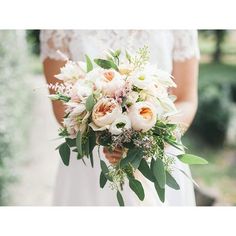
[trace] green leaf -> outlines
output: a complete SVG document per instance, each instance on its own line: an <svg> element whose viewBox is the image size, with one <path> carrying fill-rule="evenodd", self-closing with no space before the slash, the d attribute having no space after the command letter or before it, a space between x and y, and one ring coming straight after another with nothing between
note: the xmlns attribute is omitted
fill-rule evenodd
<svg viewBox="0 0 236 236"><path fill-rule="evenodd" d="M93 70L93 65L91 60L88 55L85 55L86 59L87 68L87 72L91 72L89 71Z"/></svg>
<svg viewBox="0 0 236 236"><path fill-rule="evenodd" d="M85 156L88 157L89 157L89 153L90 155L89 150L89 141L87 138L86 141L83 145L82 143L82 148Z"/></svg>
<svg viewBox="0 0 236 236"><path fill-rule="evenodd" d="M109 174L109 170L106 164L103 160L100 160L100 163L101 169L104 175L108 180L112 181L112 178L107 174Z"/></svg>
<svg viewBox="0 0 236 236"><path fill-rule="evenodd" d="M153 182L155 182L155 178L147 162L143 157L138 168L141 173L148 179Z"/></svg>
<svg viewBox="0 0 236 236"><path fill-rule="evenodd" d="M86 100L85 107L86 105L86 110L88 111L92 111L93 108L96 103L95 99L93 94L91 94Z"/></svg>
<svg viewBox="0 0 236 236"><path fill-rule="evenodd" d="M62 160L64 164L64 165L68 166L70 161L70 149L68 145L66 144L68 143L64 143L60 145L59 150L60 155Z"/></svg>
<svg viewBox="0 0 236 236"><path fill-rule="evenodd" d="M126 59L130 62L128 63L131 63L131 59L132 60L130 55L126 49L126 53L125 51L126 55Z"/></svg>
<svg viewBox="0 0 236 236"><path fill-rule="evenodd" d="M96 145L96 133L90 128L88 135L89 143L89 151L91 154L93 150Z"/></svg>
<svg viewBox="0 0 236 236"><path fill-rule="evenodd" d="M99 66L104 69L108 69L112 68L118 71L119 70L117 66L114 62L110 60L98 59L94 59L94 62Z"/></svg>
<svg viewBox="0 0 236 236"><path fill-rule="evenodd" d="M101 172L100 175L100 186L102 189L105 185L107 181L107 179L103 172Z"/></svg>
<svg viewBox="0 0 236 236"><path fill-rule="evenodd" d="M67 138L65 139L68 146L71 147L76 147L76 139L74 138L75 139Z"/></svg>
<svg viewBox="0 0 236 236"><path fill-rule="evenodd" d="M82 144L82 136L81 132L78 132L77 135L76 140L76 144L78 151L78 152L82 158L83 155Z"/></svg>
<svg viewBox="0 0 236 236"><path fill-rule="evenodd" d="M190 154L184 154L176 156L180 159L179 160L186 164L192 165L197 164L208 164L208 162L204 159L198 156Z"/></svg>
<svg viewBox="0 0 236 236"><path fill-rule="evenodd" d="M109 170L106 164L103 160L100 160L100 164L102 171L105 175L109 172Z"/></svg>
<svg viewBox="0 0 236 236"><path fill-rule="evenodd" d="M130 187L135 193L141 201L143 201L145 196L143 187L141 183L141 182L138 181L138 180L131 178L129 178L129 185Z"/></svg>
<svg viewBox="0 0 236 236"><path fill-rule="evenodd" d="M142 157L142 152L141 150L136 148L131 148L133 149L129 149L127 153L127 156L120 161L120 166L121 168L133 163L135 164L135 159L140 159L140 162Z"/></svg>
<svg viewBox="0 0 236 236"><path fill-rule="evenodd" d="M153 169L153 173L160 187L163 188L165 187L166 179L165 170L163 162L160 158L157 158L155 162L154 163Z"/></svg>
<svg viewBox="0 0 236 236"><path fill-rule="evenodd" d="M120 192L121 191L117 191L117 198L119 205L120 206L124 206L124 201L122 196Z"/></svg>
<svg viewBox="0 0 236 236"><path fill-rule="evenodd" d="M179 184L178 184L172 175L167 171L166 172L166 184L170 187L176 190L179 190L180 188Z"/></svg>
<svg viewBox="0 0 236 236"><path fill-rule="evenodd" d="M156 182L155 181L154 185L160 200L163 202L165 201L165 189L160 187L158 183Z"/></svg>

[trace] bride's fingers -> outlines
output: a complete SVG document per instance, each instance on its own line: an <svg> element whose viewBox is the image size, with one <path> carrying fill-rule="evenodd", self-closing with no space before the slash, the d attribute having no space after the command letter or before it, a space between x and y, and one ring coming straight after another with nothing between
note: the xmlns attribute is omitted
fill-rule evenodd
<svg viewBox="0 0 236 236"><path fill-rule="evenodd" d="M112 151L111 151L107 148L104 147L103 150L104 153L117 154L122 154L123 152L123 150L121 148L117 148Z"/></svg>

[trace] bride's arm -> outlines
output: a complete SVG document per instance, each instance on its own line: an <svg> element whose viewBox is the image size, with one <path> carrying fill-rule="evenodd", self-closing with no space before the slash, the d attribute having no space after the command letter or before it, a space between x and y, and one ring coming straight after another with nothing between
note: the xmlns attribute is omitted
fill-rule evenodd
<svg viewBox="0 0 236 236"><path fill-rule="evenodd" d="M52 83L53 84L62 82L54 77L54 76L60 72L60 68L64 66L65 62L65 61L58 60L54 60L49 58L46 58L43 63L44 73L48 84ZM62 125L62 119L64 115L64 107L60 101L52 101L53 111L57 121L58 121L58 123ZM54 93L56 92L50 89L49 90L50 94Z"/></svg>
<svg viewBox="0 0 236 236"><path fill-rule="evenodd" d="M175 79L176 85L177 83L177 88L171 90L171 93L175 95L177 99L175 103L179 111L180 109L180 114L172 118L172 121L175 122L181 123L188 128L191 124L195 115L197 109L198 99L198 67L199 63L197 58L193 58L183 61L175 61L173 64L173 75Z"/></svg>

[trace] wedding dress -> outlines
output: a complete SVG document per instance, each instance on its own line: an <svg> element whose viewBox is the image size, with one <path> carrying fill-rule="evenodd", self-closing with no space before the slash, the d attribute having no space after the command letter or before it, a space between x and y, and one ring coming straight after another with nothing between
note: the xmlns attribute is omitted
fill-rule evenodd
<svg viewBox="0 0 236 236"><path fill-rule="evenodd" d="M43 61L47 57L57 60L62 60L61 55L55 51L59 50L73 60L84 60L84 55L87 54L92 58L104 55L105 49L129 49L129 51L134 52L139 48L145 45L149 47L151 53L150 58L151 63L155 63L162 69L171 72L173 61L182 61L194 57L199 58L199 53L197 31L179 30L174 31L164 30L165 31L157 30L42 30L40 35L41 43L41 57ZM117 206L116 191L111 190L108 183L102 190L99 186L99 180L100 170L97 146L94 151L95 164L93 169L88 161L86 166L74 156L71 157L70 167L67 167L60 163L56 182L54 200L54 205L77 206ZM161 206L165 205L172 206L195 206L195 200L192 182L182 173L175 168L173 174L180 186L180 190L176 190L166 187L166 199L164 203L160 201L152 182L143 177L139 171L137 178L142 182L145 192L145 197L144 201L140 201L134 193L129 188L127 182L122 193L126 205L131 206ZM175 167L184 170L190 177L191 174L188 166L176 160ZM177 153L176 149L170 147L168 152ZM101 148L100 155L104 158L103 152Z"/></svg>

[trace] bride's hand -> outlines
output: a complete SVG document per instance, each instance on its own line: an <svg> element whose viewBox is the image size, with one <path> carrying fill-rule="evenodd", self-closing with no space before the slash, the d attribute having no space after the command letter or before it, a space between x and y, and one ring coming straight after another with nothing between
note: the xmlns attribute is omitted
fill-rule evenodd
<svg viewBox="0 0 236 236"><path fill-rule="evenodd" d="M121 148L117 148L113 151L111 152L107 149L109 148L104 147L103 150L104 153L106 158L109 162L111 164L117 164L122 157L123 153L123 150Z"/></svg>

